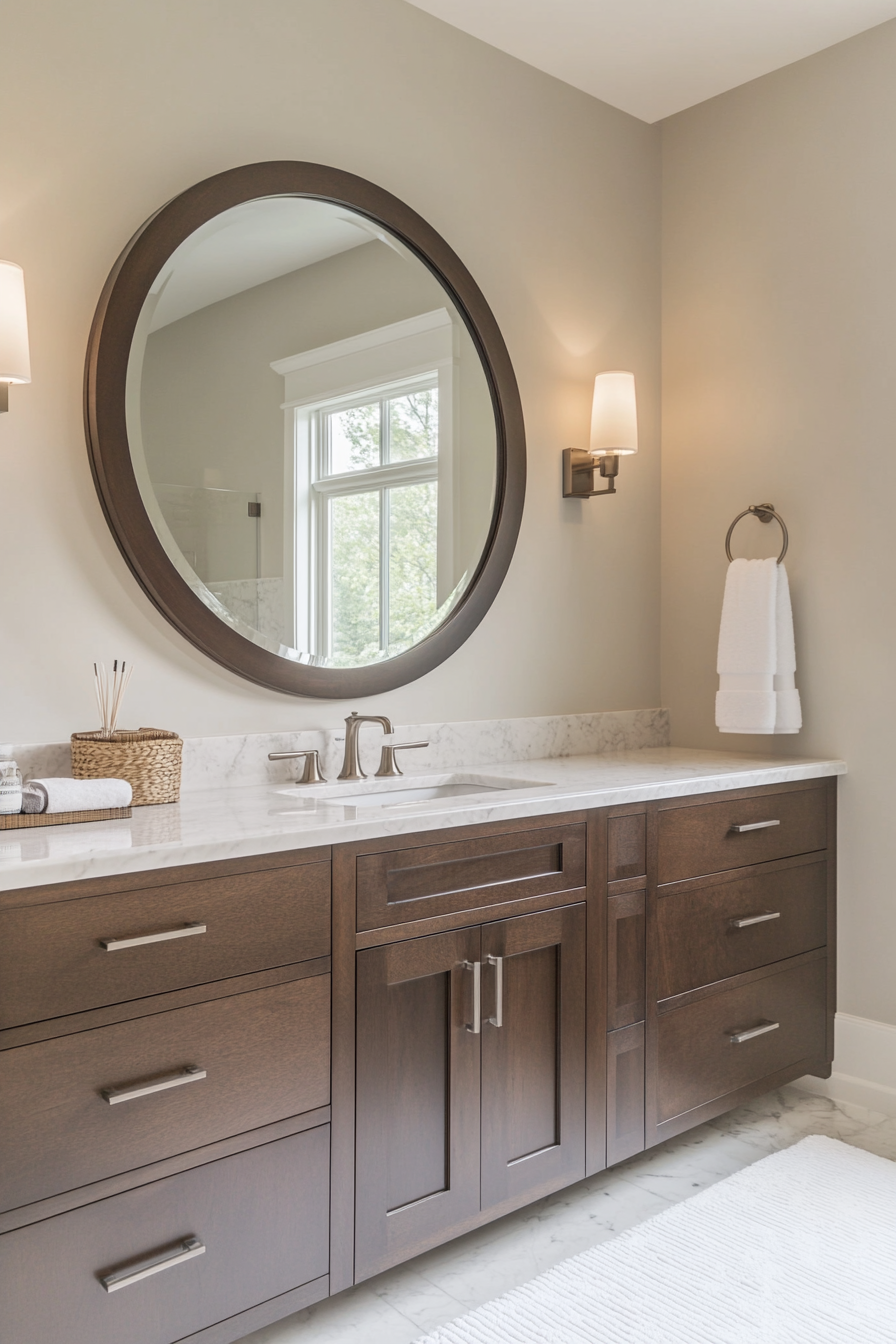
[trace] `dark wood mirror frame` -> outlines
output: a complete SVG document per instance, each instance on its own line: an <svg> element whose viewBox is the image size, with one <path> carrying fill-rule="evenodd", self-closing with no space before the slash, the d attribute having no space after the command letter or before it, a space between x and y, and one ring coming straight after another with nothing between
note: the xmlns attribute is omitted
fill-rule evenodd
<svg viewBox="0 0 896 1344"><path fill-rule="evenodd" d="M411 682L435 668L459 648L485 616L506 575L519 532L525 494L526 460L523 414L513 368L497 322L476 283L452 249L419 215L390 193L353 174L313 163L278 161L241 166L206 179L180 194L151 217L125 247L106 283L92 324L85 371L85 424L93 476L107 521L129 567L156 607L190 642L231 671L265 687L302 697L339 698L372 695ZM495 504L490 532L469 588L442 624L421 642L395 658L350 670L295 663L252 643L222 621L195 595L168 557L144 508L132 464L127 431L125 393L128 363L136 323L153 282L170 255L196 229L224 211L255 198L290 194L342 205L386 227L417 255L443 286L463 318L479 354L490 390L495 418L497 449Z"/></svg>

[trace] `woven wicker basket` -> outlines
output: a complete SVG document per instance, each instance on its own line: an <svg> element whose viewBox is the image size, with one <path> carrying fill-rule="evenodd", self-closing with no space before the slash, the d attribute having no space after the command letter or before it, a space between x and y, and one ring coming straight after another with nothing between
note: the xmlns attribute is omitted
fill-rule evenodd
<svg viewBox="0 0 896 1344"><path fill-rule="evenodd" d="M176 733L150 728L142 728L135 732L116 731L110 739L103 739L101 731L71 734L72 774L75 779L114 778L126 780L133 786L133 805L171 803L179 800L183 741Z"/></svg>

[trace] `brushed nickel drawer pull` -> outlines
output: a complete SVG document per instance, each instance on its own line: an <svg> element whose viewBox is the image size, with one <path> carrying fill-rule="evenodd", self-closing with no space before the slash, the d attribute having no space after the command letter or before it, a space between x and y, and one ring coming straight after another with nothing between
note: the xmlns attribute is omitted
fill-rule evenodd
<svg viewBox="0 0 896 1344"><path fill-rule="evenodd" d="M736 1045L778 1029L781 1023L765 1020L755 1027L737 1032L730 1035L729 1039L732 1045Z"/></svg>
<svg viewBox="0 0 896 1344"><path fill-rule="evenodd" d="M481 1030L481 969L482 965L481 961L470 962L465 960L462 964L463 969L473 971L473 1022L466 1024L466 1030L473 1034L480 1034Z"/></svg>
<svg viewBox="0 0 896 1344"><path fill-rule="evenodd" d="M770 828L780 825L780 820L775 819L746 824L732 824L730 828L731 832L739 834L762 829Z"/></svg>
<svg viewBox="0 0 896 1344"><path fill-rule="evenodd" d="M735 918L729 919L729 924L732 928L739 929L774 920L781 917L780 912L767 912L753 916Z"/></svg>
<svg viewBox="0 0 896 1344"><path fill-rule="evenodd" d="M206 1247L196 1236L189 1236L181 1241L174 1250L146 1258L130 1268L115 1271L100 1277L100 1282L107 1293L112 1293L205 1253Z"/></svg>
<svg viewBox="0 0 896 1344"><path fill-rule="evenodd" d="M124 938L116 938L100 939L100 945L107 951L114 951L207 933L207 925L203 923L191 923L182 927L154 934Z"/></svg>
<svg viewBox="0 0 896 1344"><path fill-rule="evenodd" d="M488 1018L488 1022L498 1028L503 1027L503 957L489 954L487 960L495 969L495 1014Z"/></svg>
<svg viewBox="0 0 896 1344"><path fill-rule="evenodd" d="M207 1071L194 1065L188 1065L176 1072L150 1083L114 1089L103 1089L100 1094L110 1106L146 1096L207 1078Z"/></svg>

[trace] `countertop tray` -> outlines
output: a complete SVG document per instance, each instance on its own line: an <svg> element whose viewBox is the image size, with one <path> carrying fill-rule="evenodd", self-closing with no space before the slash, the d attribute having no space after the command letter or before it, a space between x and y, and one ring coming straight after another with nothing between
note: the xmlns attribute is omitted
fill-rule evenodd
<svg viewBox="0 0 896 1344"><path fill-rule="evenodd" d="M133 809L129 807L97 809L57 813L36 813L0 814L0 831L36 827L131 818Z"/></svg>

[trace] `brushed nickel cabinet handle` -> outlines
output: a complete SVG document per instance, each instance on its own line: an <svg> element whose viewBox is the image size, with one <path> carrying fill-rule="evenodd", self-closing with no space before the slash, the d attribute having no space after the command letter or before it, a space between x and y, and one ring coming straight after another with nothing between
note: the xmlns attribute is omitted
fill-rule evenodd
<svg viewBox="0 0 896 1344"><path fill-rule="evenodd" d="M733 918L729 920L729 924L732 928L739 929L774 920L781 917L780 912L764 912L764 913L752 916L746 917Z"/></svg>
<svg viewBox="0 0 896 1344"><path fill-rule="evenodd" d="M495 968L495 1014L488 1018L488 1022L498 1028L503 1027L503 957L489 954L487 958L488 963Z"/></svg>
<svg viewBox="0 0 896 1344"><path fill-rule="evenodd" d="M465 960L462 964L464 969L473 971L473 1022L466 1025L466 1030L473 1034L480 1034L481 1030L481 969L482 965L481 961L470 962Z"/></svg>
<svg viewBox="0 0 896 1344"><path fill-rule="evenodd" d="M112 1293L205 1253L207 1248L196 1236L189 1236L181 1241L173 1250L149 1257L128 1268L112 1272L100 1277L100 1282L107 1293Z"/></svg>
<svg viewBox="0 0 896 1344"><path fill-rule="evenodd" d="M207 1078L207 1071L194 1065L188 1065L183 1068L154 1082L113 1089L103 1089L100 1094L109 1105L113 1105L139 1098Z"/></svg>
<svg viewBox="0 0 896 1344"><path fill-rule="evenodd" d="M754 1027L733 1033L729 1036L730 1042L735 1045L742 1043L780 1028L780 1023L766 1020Z"/></svg>
<svg viewBox="0 0 896 1344"><path fill-rule="evenodd" d="M133 937L100 939L100 945L108 952L114 951L207 933L207 925L203 923L190 923L182 927L153 934Z"/></svg>
<svg viewBox="0 0 896 1344"><path fill-rule="evenodd" d="M729 831L739 834L762 829L778 826L781 824L779 819L743 824L732 824Z"/></svg>

